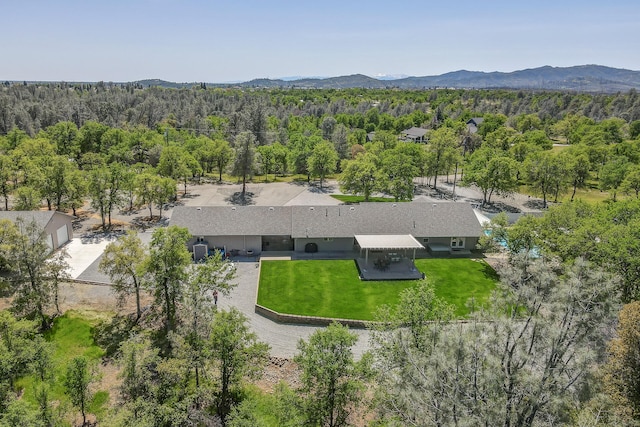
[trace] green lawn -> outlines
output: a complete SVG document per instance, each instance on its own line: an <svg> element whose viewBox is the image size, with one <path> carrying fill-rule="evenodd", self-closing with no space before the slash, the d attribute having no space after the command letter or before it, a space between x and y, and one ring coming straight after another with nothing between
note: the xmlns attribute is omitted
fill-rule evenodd
<svg viewBox="0 0 640 427"><path fill-rule="evenodd" d="M372 320L377 307L386 304L392 305L397 304L401 290L416 285L417 281L360 281L354 260L301 260L299 261L262 261L258 300L259 304L281 313L348 319ZM416 265L434 285L437 295L455 306L455 312L458 317L465 317L469 312L466 303L469 298L474 297L480 305L486 301L498 278L493 269L484 262L468 259L423 259L416 261Z"/></svg>
<svg viewBox="0 0 640 427"><path fill-rule="evenodd" d="M51 399L69 403L64 391L64 382L67 366L74 357L83 356L92 364L98 367L100 360L104 354L103 350L95 344L92 333L94 327L104 316L94 312L88 312L68 311L62 316L56 319L52 328L45 335L45 339L53 344L54 349L52 359L53 364L52 379L50 383ZM24 389L24 399L37 406L37 401L35 397L35 388L40 382L33 374L18 380L18 386ZM107 391L99 390L95 394L87 412L100 416L104 415L109 395ZM71 410L75 413L75 409Z"/></svg>

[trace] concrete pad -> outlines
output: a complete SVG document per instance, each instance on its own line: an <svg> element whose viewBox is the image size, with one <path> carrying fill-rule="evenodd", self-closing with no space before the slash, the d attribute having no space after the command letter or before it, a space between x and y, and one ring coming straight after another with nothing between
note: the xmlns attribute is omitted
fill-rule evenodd
<svg viewBox="0 0 640 427"><path fill-rule="evenodd" d="M338 192L337 184L328 181L322 191L315 186L282 182L273 183L255 183L247 184L247 203L251 205L266 206L309 205L331 205L340 204L338 200L331 198L330 194ZM181 199L181 203L186 206L222 206L232 204L232 196L242 190L242 184L203 184L189 186L189 193L187 197Z"/></svg>
<svg viewBox="0 0 640 427"><path fill-rule="evenodd" d="M70 276L74 279L78 278L93 262L101 256L106 246L111 242L116 240L116 235L111 236L105 236L89 238L83 237L74 237L65 247L69 257L67 260L70 266Z"/></svg>

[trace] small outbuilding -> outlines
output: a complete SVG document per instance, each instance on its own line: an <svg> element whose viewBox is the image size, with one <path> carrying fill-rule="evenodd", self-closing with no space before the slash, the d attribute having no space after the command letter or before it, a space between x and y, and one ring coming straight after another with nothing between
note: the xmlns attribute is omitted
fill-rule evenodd
<svg viewBox="0 0 640 427"><path fill-rule="evenodd" d="M466 124L467 124L467 129L470 134L473 134L477 132L479 127L483 123L484 119L484 118L480 117L476 117L468 120Z"/></svg>
<svg viewBox="0 0 640 427"><path fill-rule="evenodd" d="M56 211L0 211L0 219L4 219L9 220L15 223L20 217L26 224L35 221L40 228L44 230L47 242L51 249L55 250L64 245L73 238L73 223L74 217L68 214Z"/></svg>

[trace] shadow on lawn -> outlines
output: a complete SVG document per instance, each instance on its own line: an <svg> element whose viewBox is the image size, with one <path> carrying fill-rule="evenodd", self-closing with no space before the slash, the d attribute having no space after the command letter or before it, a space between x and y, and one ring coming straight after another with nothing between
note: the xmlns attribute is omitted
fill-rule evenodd
<svg viewBox="0 0 640 427"><path fill-rule="evenodd" d="M134 333L136 323L134 317L130 315L117 315L111 319L100 323L91 329L94 341L98 346L105 350L105 357L111 357L119 351L121 343L130 338Z"/></svg>
<svg viewBox="0 0 640 427"><path fill-rule="evenodd" d="M491 267L488 263L484 262L482 272L486 278L488 278L493 280L498 283L500 279L498 274L493 267Z"/></svg>

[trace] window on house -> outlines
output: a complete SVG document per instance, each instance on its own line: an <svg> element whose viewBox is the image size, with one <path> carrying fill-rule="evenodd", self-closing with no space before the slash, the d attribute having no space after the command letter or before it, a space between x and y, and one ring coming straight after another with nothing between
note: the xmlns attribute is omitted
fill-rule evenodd
<svg viewBox="0 0 640 427"><path fill-rule="evenodd" d="M465 238L456 237L452 237L454 238L451 238L451 248L458 248L458 249L466 247L465 246Z"/></svg>

